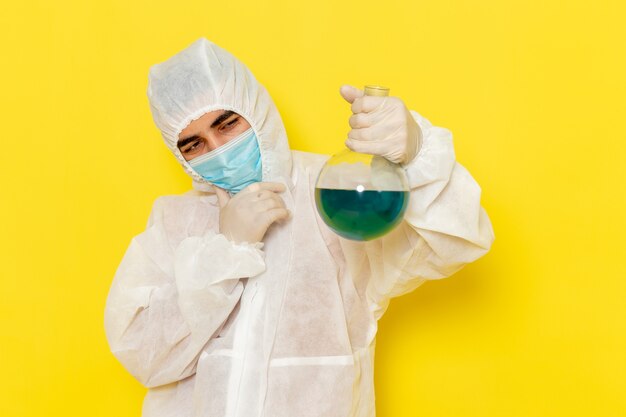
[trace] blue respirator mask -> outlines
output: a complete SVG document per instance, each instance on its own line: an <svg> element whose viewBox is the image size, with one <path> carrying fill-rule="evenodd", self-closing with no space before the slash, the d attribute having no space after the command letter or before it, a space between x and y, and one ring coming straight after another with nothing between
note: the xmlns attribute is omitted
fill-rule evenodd
<svg viewBox="0 0 626 417"><path fill-rule="evenodd" d="M251 184L262 180L262 168L260 150L254 129L250 128L240 135L214 150L190 160L189 163L193 170L207 181L234 194Z"/></svg>

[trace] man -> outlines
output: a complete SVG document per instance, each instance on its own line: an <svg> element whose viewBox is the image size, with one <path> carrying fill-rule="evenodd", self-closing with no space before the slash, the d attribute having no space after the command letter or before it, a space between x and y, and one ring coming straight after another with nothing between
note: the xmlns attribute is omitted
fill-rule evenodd
<svg viewBox="0 0 626 417"><path fill-rule="evenodd" d="M146 230L132 240L111 286L105 313L106 335L114 355L149 390L143 406L143 416L321 417L374 416L373 358L377 325L391 298L410 292L426 280L447 277L488 251L494 238L490 222L480 203L480 188L467 171L455 161L451 134L406 108L399 98L364 97L360 90L344 85L340 93L352 105L351 130L347 143L354 150L373 153L404 165L412 191L404 221L389 234L367 243L341 239L325 226L314 208L314 183L326 156L289 150L285 129L270 96L244 65L227 52L202 38L165 62L150 69L148 95L154 120L168 146L193 180L195 190L184 195L160 197L155 203Z"/></svg>

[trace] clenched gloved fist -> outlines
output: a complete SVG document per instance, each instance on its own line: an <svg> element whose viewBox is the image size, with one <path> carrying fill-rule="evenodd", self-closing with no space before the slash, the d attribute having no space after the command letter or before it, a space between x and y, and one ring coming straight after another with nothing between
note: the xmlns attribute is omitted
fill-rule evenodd
<svg viewBox="0 0 626 417"><path fill-rule="evenodd" d="M343 85L340 90L342 97L350 103L353 115L349 118L349 123L352 129L348 134L348 138L345 143L347 147L356 152L382 156L392 162L405 164L410 162L416 155L421 144L422 136L421 130L402 100L396 97L365 96L363 91L348 85Z"/></svg>
<svg viewBox="0 0 626 417"><path fill-rule="evenodd" d="M261 241L269 227L275 222L289 217L290 213L283 200L277 193L283 192L286 188L283 183L259 182L247 186L231 198L227 192L219 187L215 187L216 192L220 206L220 233L224 235L230 240L236 243L256 243Z"/></svg>

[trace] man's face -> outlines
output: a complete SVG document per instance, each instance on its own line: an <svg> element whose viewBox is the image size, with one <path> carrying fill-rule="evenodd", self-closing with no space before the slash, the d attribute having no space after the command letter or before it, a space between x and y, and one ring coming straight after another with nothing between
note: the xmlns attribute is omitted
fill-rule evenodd
<svg viewBox="0 0 626 417"><path fill-rule="evenodd" d="M185 160L189 161L199 156L209 152L225 144L250 128L250 124L241 116L233 111L225 110L218 110L205 113L200 118L193 121L184 129L180 133L177 145Z"/></svg>

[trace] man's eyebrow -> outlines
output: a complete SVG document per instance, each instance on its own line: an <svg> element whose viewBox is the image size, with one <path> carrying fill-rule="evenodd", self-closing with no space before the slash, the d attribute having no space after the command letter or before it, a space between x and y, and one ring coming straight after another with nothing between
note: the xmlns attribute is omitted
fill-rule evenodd
<svg viewBox="0 0 626 417"><path fill-rule="evenodd" d="M233 111L229 110L225 110L224 112L213 121L210 127L213 128L217 126L226 120L234 114L237 114ZM181 139L177 142L177 146L180 148L191 142L196 140L200 137L197 135L193 135L193 136Z"/></svg>
<svg viewBox="0 0 626 417"><path fill-rule="evenodd" d="M195 135L190 137L182 139L177 142L177 146L178 148L182 148L183 147L189 143L194 141L200 137L197 135Z"/></svg>
<svg viewBox="0 0 626 417"><path fill-rule="evenodd" d="M216 118L213 122L210 127L213 128L220 124L234 114L235 114L235 112L230 110L226 110L226 111Z"/></svg>

